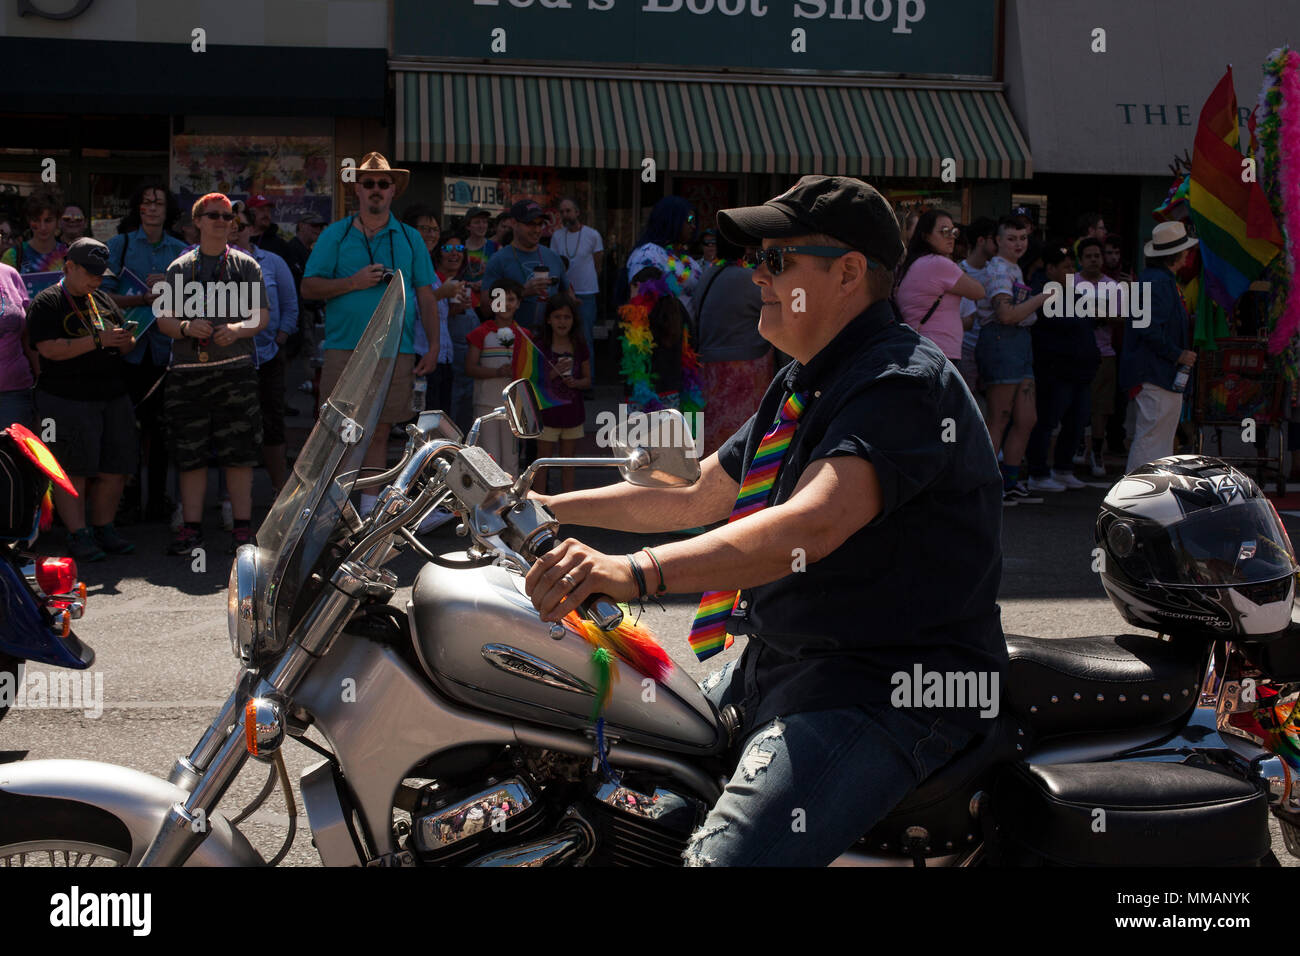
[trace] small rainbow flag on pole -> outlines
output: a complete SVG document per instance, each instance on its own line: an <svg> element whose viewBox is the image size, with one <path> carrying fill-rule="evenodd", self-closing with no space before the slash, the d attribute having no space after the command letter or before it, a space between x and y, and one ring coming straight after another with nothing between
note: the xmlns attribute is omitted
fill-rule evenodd
<svg viewBox="0 0 1300 956"><path fill-rule="evenodd" d="M568 404L568 400L557 397L550 385L547 371L548 367L552 367L538 347L534 344L528 335L520 333L516 335L512 356L512 374L514 379L527 379L533 387L538 399L539 405L543 409Z"/></svg>

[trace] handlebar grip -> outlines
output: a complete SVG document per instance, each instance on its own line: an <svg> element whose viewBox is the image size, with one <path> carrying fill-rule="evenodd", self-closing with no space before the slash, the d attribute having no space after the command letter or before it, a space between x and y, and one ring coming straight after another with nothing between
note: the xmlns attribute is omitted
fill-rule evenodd
<svg viewBox="0 0 1300 956"><path fill-rule="evenodd" d="M603 630L612 630L623 622L623 612L616 602L609 595L591 594L581 603L577 610L580 616L595 624ZM554 535L547 534L538 539L530 549L537 558L550 551L559 541Z"/></svg>
<svg viewBox="0 0 1300 956"><path fill-rule="evenodd" d="M592 594L582 602L578 609L580 614L603 630L612 630L623 622L623 612L616 602L609 596L601 594Z"/></svg>

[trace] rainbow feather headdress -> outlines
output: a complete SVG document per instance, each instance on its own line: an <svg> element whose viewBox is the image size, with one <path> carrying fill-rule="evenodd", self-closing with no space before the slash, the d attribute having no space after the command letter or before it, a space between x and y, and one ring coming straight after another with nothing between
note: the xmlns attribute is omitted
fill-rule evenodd
<svg viewBox="0 0 1300 956"><path fill-rule="evenodd" d="M654 376L651 370L652 356L656 345L650 323L650 315L662 296L680 294L691 273L691 262L669 254L667 262L668 268L662 277L639 284L637 295L619 309L622 344L621 375L627 384L631 403L644 411L654 411L673 404L669 396L659 393L654 386ZM702 411L706 403L703 391L699 359L691 344L689 329L683 326L681 351L682 387L676 406L686 413Z"/></svg>

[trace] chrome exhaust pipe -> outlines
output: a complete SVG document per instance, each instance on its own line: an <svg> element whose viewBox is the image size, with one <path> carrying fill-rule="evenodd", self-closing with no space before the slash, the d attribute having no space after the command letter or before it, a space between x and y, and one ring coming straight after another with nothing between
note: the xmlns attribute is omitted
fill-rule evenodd
<svg viewBox="0 0 1300 956"><path fill-rule="evenodd" d="M543 867L568 865L582 862L594 847L594 839L589 829L579 821L570 818L556 833L532 841L489 853L467 864L471 867Z"/></svg>

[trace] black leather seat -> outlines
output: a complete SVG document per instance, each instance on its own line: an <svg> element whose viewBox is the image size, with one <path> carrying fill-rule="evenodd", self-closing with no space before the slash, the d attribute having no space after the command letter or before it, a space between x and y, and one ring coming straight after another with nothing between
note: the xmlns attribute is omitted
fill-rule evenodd
<svg viewBox="0 0 1300 956"><path fill-rule="evenodd" d="M1051 639L1006 634L1010 665L1008 687L1003 699L1036 744L1046 738L1075 733L1096 733L1161 726L1173 722L1195 705L1204 651L1196 642L1170 642L1148 635L1126 635Z"/></svg>
<svg viewBox="0 0 1300 956"><path fill-rule="evenodd" d="M1049 765L1012 764L999 769L992 788L991 813L997 824L995 862L1011 865L1042 863L1079 866L1184 866L1255 865L1270 852L1267 797L1246 781L1206 769L1168 762L1122 762Z"/></svg>
<svg viewBox="0 0 1300 956"><path fill-rule="evenodd" d="M928 778L860 841L854 849L866 853L909 853L904 836L909 827L924 828L927 844L923 851L926 856L939 856L971 848L981 840L979 820L972 814L974 796L990 786L996 767L1016 758L1015 737L1017 730L1011 721L1001 718L994 721L990 733L975 742Z"/></svg>

